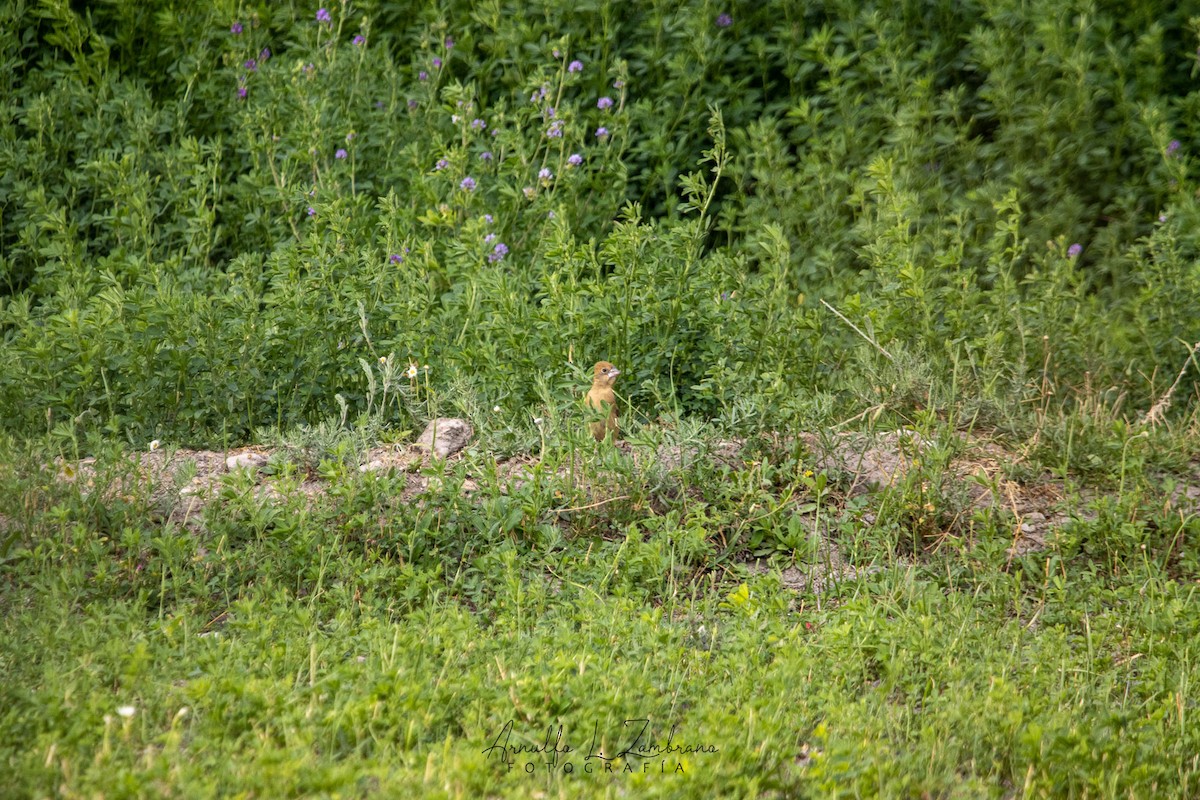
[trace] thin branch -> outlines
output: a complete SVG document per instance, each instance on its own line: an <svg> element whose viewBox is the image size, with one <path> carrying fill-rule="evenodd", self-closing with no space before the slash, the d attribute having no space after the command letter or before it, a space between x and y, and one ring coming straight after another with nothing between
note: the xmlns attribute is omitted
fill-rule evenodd
<svg viewBox="0 0 1200 800"><path fill-rule="evenodd" d="M822 304L840 319L848 325L859 335L866 341L872 345L890 361L895 364L895 358L872 338L865 333L839 311L823 299L820 300Z"/></svg>
<svg viewBox="0 0 1200 800"><path fill-rule="evenodd" d="M1170 405L1174 393L1189 365L1200 349L1200 342L1196 342L1191 349L1175 380L1163 396L1157 401L1152 406L1142 419L1142 423L1153 426L1162 421L1163 415Z"/></svg>
<svg viewBox="0 0 1200 800"><path fill-rule="evenodd" d="M561 509L553 509L553 513L559 514L572 512L591 509L613 502L631 498L627 495L624 495L603 500L587 505L576 507Z"/></svg>

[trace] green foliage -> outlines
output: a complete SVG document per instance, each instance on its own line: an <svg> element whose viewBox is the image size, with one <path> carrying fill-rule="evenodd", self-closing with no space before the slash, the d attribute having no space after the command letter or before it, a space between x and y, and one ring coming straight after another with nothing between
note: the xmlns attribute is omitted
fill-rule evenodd
<svg viewBox="0 0 1200 800"><path fill-rule="evenodd" d="M332 5L16 0L0 7L0 608L0 760L11 795L448 796L1196 796L1196 525L1183 484L1196 454L1200 273L1198 20L1163 0L1130 6L1074 0L689 3L342 2ZM483 749L510 719L526 747L559 723L577 745L594 729L614 747L624 720L646 717L718 752L687 755L685 778L622 776L622 783L504 769ZM1059 478L1077 515L1034 554L1012 551L1015 510L971 507L966 478L952 469L963 431L987 428L1020 443L1008 480ZM905 427L921 435L903 446L908 469L887 491L859 496L797 433ZM272 444L270 492L245 470L222 475L202 513L187 498L196 469L149 481L140 466L156 438L167 446ZM426 464L415 477L357 469L366 447L400 443L442 414L469 418L478 438L461 460ZM582 426L579 396L597 359L618 364L623 447L597 446ZM746 443L730 457L719 437Z"/></svg>
<svg viewBox="0 0 1200 800"><path fill-rule="evenodd" d="M7 91L0 120L0 329L0 417L24 430L83 416L135 442L161 435L192 442L246 439L257 427L314 424L334 414L338 393L356 415L368 404L361 362L387 353L430 367L435 395L469 379L482 402L523 409L538 401L531 375L567 379L563 363L607 357L628 369L630 399L712 417L748 401L786 420L834 373L867 369L877 354L815 301L825 299L885 349L910 351L941 382L955 373L957 396L987 403L1025 399L1030 375L1045 367L1060 382L1117 385L1144 409L1195 335L1197 208L1191 165L1197 92L1189 72L1197 31L1175 9L1141 6L1136 14L1046 0L1031 6L991 0L927 7L900 2L877 8L834 3L739 10L724 27L714 6L545 8L533 16L502 5L433 4L406 18L386 4L339 4L323 23L309 7L171 9L160 4L107 3L81 15L64 3L16 4L1 35Z"/></svg>

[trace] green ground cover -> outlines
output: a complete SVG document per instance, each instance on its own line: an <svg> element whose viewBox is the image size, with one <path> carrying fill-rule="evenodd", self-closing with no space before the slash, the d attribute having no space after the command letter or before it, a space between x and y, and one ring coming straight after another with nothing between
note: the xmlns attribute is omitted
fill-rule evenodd
<svg viewBox="0 0 1200 800"><path fill-rule="evenodd" d="M0 797L627 797L1195 797L1200 770L1197 507L1200 181L1200 6L1076 1L666 3L348 2L333 4L13 1L0 9L0 610ZM438 415L470 419L476 438L461 457L364 472L365 453L405 445ZM895 482L860 493L861 469L831 456L850 435L905 430ZM618 364L623 444L592 442L579 399L599 358ZM191 503L195 455L254 443L273 453L263 474L221 473L203 504Z"/></svg>

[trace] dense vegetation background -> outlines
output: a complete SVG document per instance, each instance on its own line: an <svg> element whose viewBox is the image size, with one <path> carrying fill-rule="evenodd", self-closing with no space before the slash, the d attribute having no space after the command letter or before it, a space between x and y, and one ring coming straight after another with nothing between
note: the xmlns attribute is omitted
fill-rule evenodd
<svg viewBox="0 0 1200 800"><path fill-rule="evenodd" d="M965 2L700 4L346 3L325 9L298 5L20 2L5 9L0 127L0 418L24 431L75 419L137 441L159 436L187 442L247 440L257 428L336 416L335 393L361 411L369 384L359 359L425 364L437 393L485 408L534 406L546 384L579 383L565 365L607 358L627 368L624 388L635 406L672 405L712 417L741 402L750 416L803 417L824 401L860 403L839 375L879 367L879 353L817 302L824 298L890 351L901 369L873 380L901 406L952 382L955 394L1012 405L1049 375L1069 385L1116 386L1140 409L1169 383L1195 337L1196 275L1197 21L1178 3ZM389 422L404 427L410 410L396 406Z"/></svg>
<svg viewBox="0 0 1200 800"><path fill-rule="evenodd" d="M1193 2L1050 0L635 2L452 0L341 3L8 0L0 15L0 797L254 796L623 797L1196 797L1200 538L1196 350L1200 335L1200 8ZM683 759L686 775L593 777L506 769L484 749L509 721L526 747L560 724L577 747L594 731L615 748L625 719L653 718L653 736L718 747ZM470 417L477 437L462 457L364 473L357 467L442 413ZM624 445L595 445L576 402L599 358L619 364ZM894 481L861 494L856 465L830 457L889 430ZM225 448L252 442L275 447L262 473L225 469Z"/></svg>

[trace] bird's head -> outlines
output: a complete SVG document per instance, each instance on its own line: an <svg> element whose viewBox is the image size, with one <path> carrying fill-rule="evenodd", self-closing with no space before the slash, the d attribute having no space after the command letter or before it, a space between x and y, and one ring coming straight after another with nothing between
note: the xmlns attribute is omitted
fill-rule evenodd
<svg viewBox="0 0 1200 800"><path fill-rule="evenodd" d="M599 385L606 385L610 386L614 384L616 379L620 372L614 365L606 361L598 361L594 367L594 384Z"/></svg>

